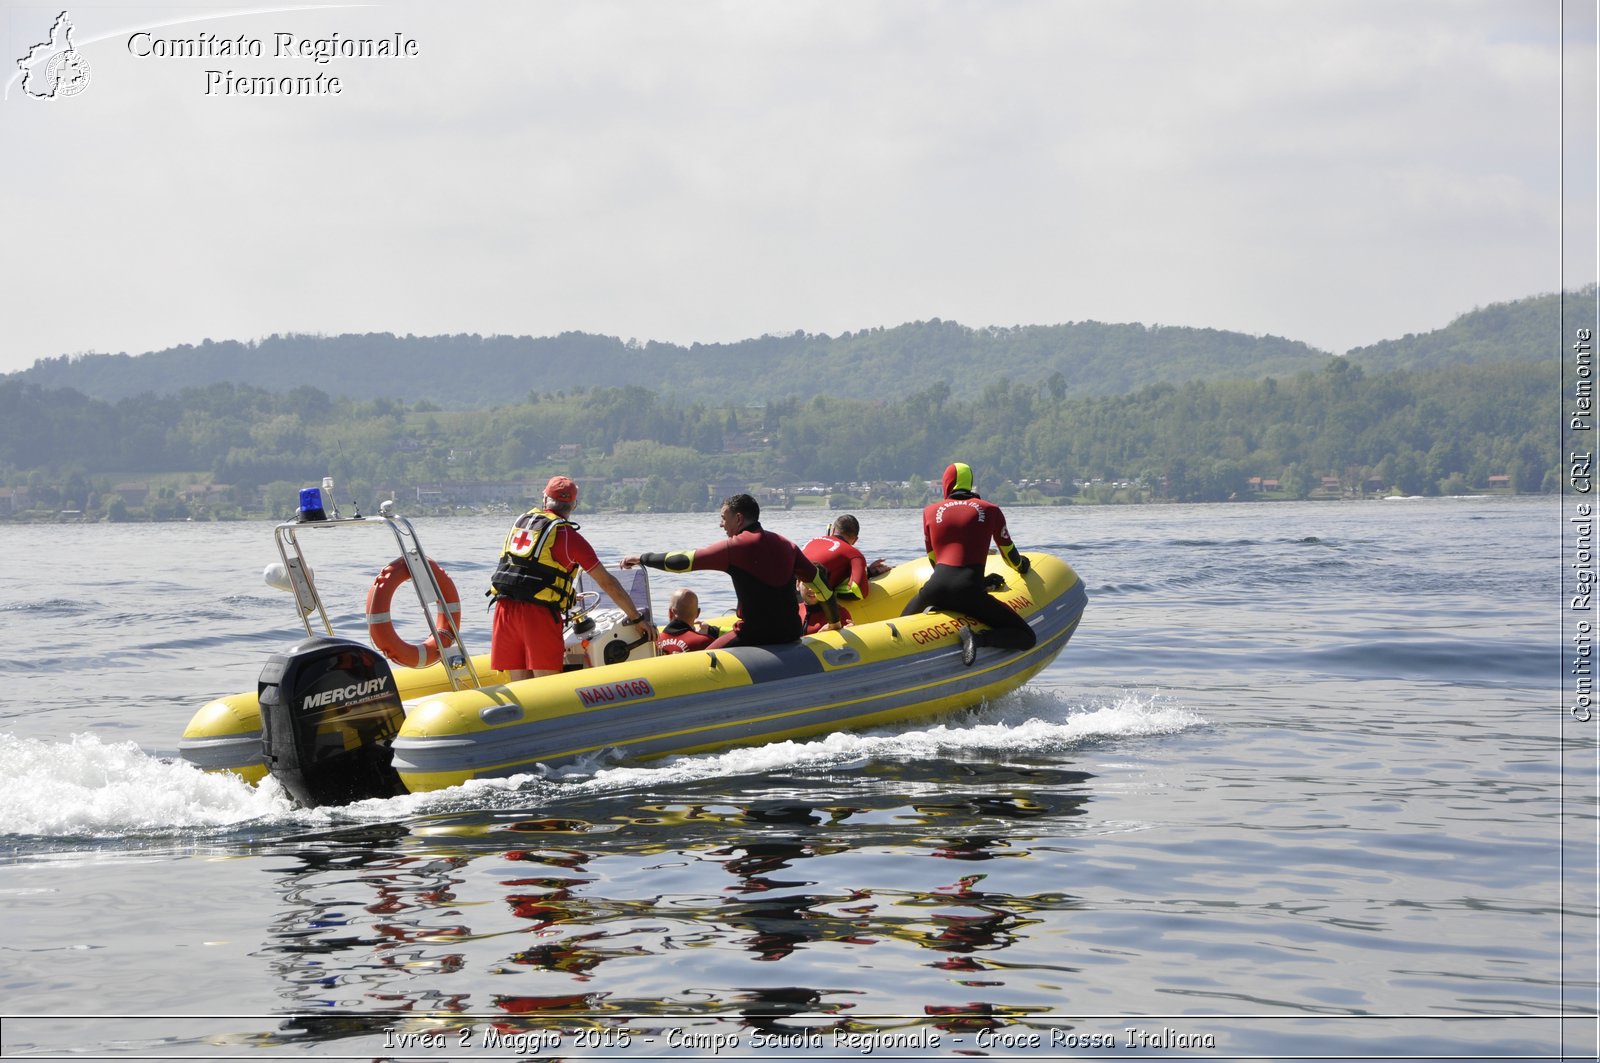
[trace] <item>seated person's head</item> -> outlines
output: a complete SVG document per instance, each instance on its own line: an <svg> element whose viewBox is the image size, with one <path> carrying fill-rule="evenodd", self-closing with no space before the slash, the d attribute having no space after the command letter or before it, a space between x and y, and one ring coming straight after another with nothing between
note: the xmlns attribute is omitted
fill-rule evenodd
<svg viewBox="0 0 1600 1063"><path fill-rule="evenodd" d="M673 594L669 604L669 616L686 624L693 624L700 613L697 594L689 588L681 588Z"/></svg>
<svg viewBox="0 0 1600 1063"><path fill-rule="evenodd" d="M817 604L818 600L817 594L814 586L810 583L796 579L797 588L801 598L807 606Z"/></svg>

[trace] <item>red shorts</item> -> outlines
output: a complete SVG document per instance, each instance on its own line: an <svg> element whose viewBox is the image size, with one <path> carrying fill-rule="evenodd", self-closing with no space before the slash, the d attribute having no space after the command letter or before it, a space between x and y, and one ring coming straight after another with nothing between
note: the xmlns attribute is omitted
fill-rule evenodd
<svg viewBox="0 0 1600 1063"><path fill-rule="evenodd" d="M545 605L502 598L494 605L491 631L490 667L495 670L561 671L564 661L564 646L563 629L554 611Z"/></svg>

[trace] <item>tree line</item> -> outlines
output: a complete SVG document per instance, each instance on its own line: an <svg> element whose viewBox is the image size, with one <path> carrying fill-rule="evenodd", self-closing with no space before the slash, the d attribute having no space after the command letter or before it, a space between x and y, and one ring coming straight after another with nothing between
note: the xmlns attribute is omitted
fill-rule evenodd
<svg viewBox="0 0 1600 1063"><path fill-rule="evenodd" d="M282 392L304 382L333 397L386 398L409 404L428 401L446 408L493 408L535 379L542 390L568 392L648 381L650 391L686 404L723 394L735 380L742 394L810 399L821 394L887 401L902 398L907 380L959 389L1002 372L1016 385L1049 387L1057 394L1081 398L1124 394L1157 384L1223 379L1283 379L1325 368L1335 356L1291 339L1207 328L1084 321L1061 324L976 327L935 319L830 335L799 332L714 344L674 344L572 332L543 337L465 334L423 337L382 333L336 335L275 335L249 342L205 340L139 355L94 353L40 359L13 378L48 389L69 388L109 402L145 394L166 395L225 382ZM1467 364L1540 360L1560 334L1563 308L1592 306L1593 287L1567 296L1545 295L1474 309L1441 329L1352 350L1344 358L1370 372L1446 368Z"/></svg>
<svg viewBox="0 0 1600 1063"><path fill-rule="evenodd" d="M890 401L826 394L749 403L684 401L636 385L533 392L487 410L446 409L435 401L339 398L305 384L283 393L228 382L109 401L12 377L0 380L0 483L23 488L34 507L107 508L119 482L152 483L151 498L119 515L165 517L187 515L180 487L197 482L226 486L219 498L242 516L289 504L293 490L331 474L353 498L404 497L415 485L471 481L536 480L558 471L606 482L608 494L591 502L643 509L691 509L707 504L706 484L878 483L877 502L915 504L900 485L934 477L950 459L970 462L986 482L1057 481L1070 496L1073 481L1139 481L1154 498L1199 502L1245 496L1263 480L1276 480L1282 497L1306 497L1328 476L1411 495L1483 489L1497 475L1519 493L1555 490L1561 475L1550 404L1560 385L1561 361L1553 358L1376 373L1341 358L1285 378L1152 383L1124 395L1080 396L1058 377L1027 384L1002 376L972 393L958 393L942 380Z"/></svg>
<svg viewBox="0 0 1600 1063"><path fill-rule="evenodd" d="M542 389L568 391L648 380L652 391L682 401L722 393L732 379L750 394L809 397L837 391L844 380L851 395L869 398L893 396L907 376L959 386L976 367L1001 367L1015 380L1042 382L1054 376L1077 395L1122 393L1159 380L1286 374L1320 366L1331 356L1298 342L1211 329L1078 322L1059 325L976 328L936 319L833 335L799 332L758 337L730 343L684 345L571 332L549 337L457 335L417 337L381 333L337 335L275 335L251 342L209 340L139 355L89 354L42 359L15 376L47 388L69 387L108 402L145 393L174 394L188 387L228 382L284 391L283 381L310 382L331 396L386 397L408 403L429 400L447 408L487 408L506 402L507 381L538 380Z"/></svg>

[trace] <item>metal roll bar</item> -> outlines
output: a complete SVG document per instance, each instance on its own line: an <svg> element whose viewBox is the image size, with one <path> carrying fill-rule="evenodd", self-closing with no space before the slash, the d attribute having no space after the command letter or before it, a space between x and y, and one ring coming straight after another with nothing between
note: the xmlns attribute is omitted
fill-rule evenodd
<svg viewBox="0 0 1600 1063"><path fill-rule="evenodd" d="M324 634L334 637L333 627L310 573L298 537L301 530L386 526L394 536L416 592L420 608L431 633L440 647L440 657L452 689L477 688L482 685L471 658L464 648L456 618L446 606L444 594L437 581L414 528L408 519L395 514L392 500L380 504L380 517L339 517L335 509L333 517L317 520L298 519L278 524L275 529L277 548L296 601L297 611L308 636L316 636L311 617L314 612L320 619ZM435 604L445 627L436 620L429 604Z"/></svg>

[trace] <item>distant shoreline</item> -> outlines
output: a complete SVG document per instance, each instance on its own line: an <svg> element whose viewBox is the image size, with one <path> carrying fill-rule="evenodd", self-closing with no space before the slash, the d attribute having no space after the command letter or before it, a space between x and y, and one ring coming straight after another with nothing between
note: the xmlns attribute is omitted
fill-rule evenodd
<svg viewBox="0 0 1600 1063"><path fill-rule="evenodd" d="M1557 497L1553 494L1519 493L1503 490L1451 495L1413 495L1311 496L1302 499L1257 496L1219 501L1184 501L1165 499L1148 499L1112 501L1066 500L1048 502L1010 501L1002 505L1011 510L1128 507L1186 505L1220 506L1310 502L1322 504L1449 499L1501 499ZM154 518L130 515L126 520L112 520L103 515L90 515L65 513L0 515L0 525L231 523L283 523L293 518L276 518L262 514L211 514L178 518ZM513 507L474 507L468 510L450 507L433 507L400 513L410 518L463 519L510 514ZM857 501L845 506L833 507L808 503L785 508L769 507L769 512L791 512L801 510L919 511L923 506L874 505ZM590 511L592 515L633 515L706 513L712 510L629 510L600 506Z"/></svg>

